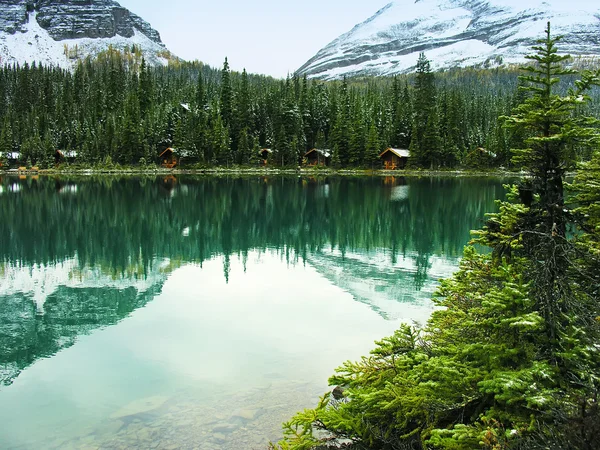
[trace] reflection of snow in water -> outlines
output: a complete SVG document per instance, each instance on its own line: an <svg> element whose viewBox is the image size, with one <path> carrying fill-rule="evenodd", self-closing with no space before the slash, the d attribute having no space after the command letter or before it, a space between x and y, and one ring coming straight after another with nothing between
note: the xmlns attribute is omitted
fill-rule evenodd
<svg viewBox="0 0 600 450"><path fill-rule="evenodd" d="M396 186L392 188L391 193L391 197L390 197L392 201L400 201L408 199L409 193L409 188L408 184L403 186Z"/></svg>
<svg viewBox="0 0 600 450"><path fill-rule="evenodd" d="M384 249L365 253L341 252L338 248L330 252L316 252L307 257L307 263L312 266L327 279L353 296L355 300L368 306L379 315L387 320L417 321L423 323L428 319L433 307L430 298L438 286L438 280L449 277L458 268L458 258L436 256L432 255L427 260L427 267L418 267L417 262L419 258L417 253L408 253L404 256L399 256L395 263L390 262L391 254ZM420 276L426 276L420 280Z"/></svg>
<svg viewBox="0 0 600 450"><path fill-rule="evenodd" d="M319 196L323 198L328 198L330 194L330 188L329 184L325 184L319 188Z"/></svg>
<svg viewBox="0 0 600 450"><path fill-rule="evenodd" d="M76 194L78 191L78 186L76 185L66 185L61 188L60 191L61 194Z"/></svg>
<svg viewBox="0 0 600 450"><path fill-rule="evenodd" d="M156 284L160 279L164 280L167 275L163 270L169 265L169 260L154 261L144 274L143 268L133 268L128 272L121 273L115 276L112 272L103 271L101 267L80 266L78 258L76 257L54 264L26 266L10 263L3 267L3 276L0 285L0 296L12 296L21 293L32 298L36 305L38 313L43 313L43 307L48 297L57 291L60 286L65 286L71 288L115 288L121 290L133 287L140 293L146 291Z"/></svg>

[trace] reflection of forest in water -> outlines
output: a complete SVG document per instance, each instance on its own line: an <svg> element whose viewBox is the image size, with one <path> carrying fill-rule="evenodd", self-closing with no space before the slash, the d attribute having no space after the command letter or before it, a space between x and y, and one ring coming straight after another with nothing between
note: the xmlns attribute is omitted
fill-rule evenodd
<svg viewBox="0 0 600 450"><path fill-rule="evenodd" d="M366 284L371 278L377 286L401 301L398 285L409 284L413 292L421 289L429 279L432 262L445 258L455 262L470 236L469 231L480 226L485 212L490 211L503 190L500 181L465 178L332 178L314 179L290 177L202 178L180 176L163 178L31 179L22 180L6 177L0 181L0 273L5 287L0 289L0 382L11 382L24 367L73 343L76 337L100 326L114 324L158 295L170 271L184 263L200 263L218 256L224 256L224 277L229 277L229 257L239 257L245 261L250 251L276 251L289 262L306 261L334 282L345 286L359 301L366 301L363 293L352 291L352 277ZM48 283L43 274L53 269L63 274L55 288L42 293L19 286L19 270L26 269L39 274L39 280L26 282ZM345 276L332 275L331 267L343 269Z"/></svg>

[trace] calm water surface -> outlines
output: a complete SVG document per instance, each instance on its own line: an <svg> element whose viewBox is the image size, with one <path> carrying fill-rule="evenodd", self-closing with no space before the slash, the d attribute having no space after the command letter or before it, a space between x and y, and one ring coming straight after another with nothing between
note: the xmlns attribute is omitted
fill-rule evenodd
<svg viewBox="0 0 600 450"><path fill-rule="evenodd" d="M346 178L342 179L268 178L225 179L184 177L111 179L21 179L0 177L0 449L76 448L81 449L156 448L257 449L280 437L281 423L299 409L313 406L327 387L327 377L345 360L358 358L372 349L373 341L391 334L402 321L425 321L433 309L429 299L439 278L452 274L471 230L480 227L485 213L494 209L494 200L504 195L500 180L484 179Z"/></svg>

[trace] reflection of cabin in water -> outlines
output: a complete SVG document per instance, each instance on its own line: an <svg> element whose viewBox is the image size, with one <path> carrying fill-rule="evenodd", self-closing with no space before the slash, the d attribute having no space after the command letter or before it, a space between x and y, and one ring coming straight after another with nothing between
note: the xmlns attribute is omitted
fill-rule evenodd
<svg viewBox="0 0 600 450"><path fill-rule="evenodd" d="M386 188L390 188L390 201L403 201L408 199L409 195L409 187L407 181L405 177L397 176L386 176L383 181Z"/></svg>
<svg viewBox="0 0 600 450"><path fill-rule="evenodd" d="M173 168L177 166L179 162L179 158L178 158L174 149L172 148L166 148L159 156L160 161L162 167L167 168Z"/></svg>
<svg viewBox="0 0 600 450"><path fill-rule="evenodd" d="M410 154L409 150L392 148L390 147L383 152L380 156L384 164L384 168L387 170L403 169L406 167Z"/></svg>
<svg viewBox="0 0 600 450"><path fill-rule="evenodd" d="M259 156L261 160L261 162L260 160L261 165L267 165L269 159L273 153L273 150L268 148L264 148L264 149L259 150Z"/></svg>
<svg viewBox="0 0 600 450"><path fill-rule="evenodd" d="M175 193L174 190L178 183L178 181L176 177L172 175L170 175L164 178L161 180L160 185L168 195L169 197L173 197Z"/></svg>
<svg viewBox="0 0 600 450"><path fill-rule="evenodd" d="M54 154L55 164L57 165L65 162L72 163L74 162L77 156L77 152L73 150L67 151L56 150Z"/></svg>
<svg viewBox="0 0 600 450"><path fill-rule="evenodd" d="M331 152L327 149L318 149L314 148L307 152L304 156L305 164L312 166L329 166L331 159Z"/></svg>

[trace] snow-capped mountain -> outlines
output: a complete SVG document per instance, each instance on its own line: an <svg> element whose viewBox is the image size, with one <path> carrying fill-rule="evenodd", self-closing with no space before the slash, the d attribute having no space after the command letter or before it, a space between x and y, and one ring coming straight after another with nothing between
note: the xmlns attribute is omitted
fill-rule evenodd
<svg viewBox="0 0 600 450"><path fill-rule="evenodd" d="M110 46L116 49L129 51L134 47L140 50L149 64L166 64L169 54L158 33L149 24L114 1L106 0L0 0L0 65L17 63L34 62L66 68L73 67L77 60L96 55Z"/></svg>
<svg viewBox="0 0 600 450"><path fill-rule="evenodd" d="M434 69L483 65L485 67L523 62L532 45L543 36L546 23L550 20L554 35L564 35L559 51L581 56L600 56L600 3L588 0L398 0L388 4L373 16L330 43L299 69L297 73L325 79L336 79L344 76L389 75L414 71L419 52L425 52Z"/></svg>

